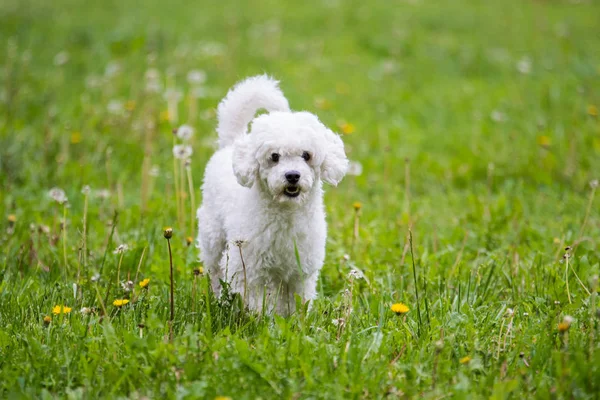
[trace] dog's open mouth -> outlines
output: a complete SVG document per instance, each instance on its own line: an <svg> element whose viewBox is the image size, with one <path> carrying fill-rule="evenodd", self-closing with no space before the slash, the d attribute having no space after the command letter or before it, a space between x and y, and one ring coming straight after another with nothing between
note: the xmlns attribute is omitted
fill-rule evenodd
<svg viewBox="0 0 600 400"><path fill-rule="evenodd" d="M287 187L286 187L284 191L284 194L289 197L296 197L300 195L300 187L295 185L291 185Z"/></svg>

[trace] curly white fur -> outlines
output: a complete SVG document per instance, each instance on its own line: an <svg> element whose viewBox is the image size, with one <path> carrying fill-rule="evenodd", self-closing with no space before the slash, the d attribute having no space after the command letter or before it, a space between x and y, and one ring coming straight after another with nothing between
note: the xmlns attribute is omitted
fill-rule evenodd
<svg viewBox="0 0 600 400"><path fill-rule="evenodd" d="M221 280L229 283L232 291L240 293L251 309L271 311L286 315L295 310L295 293L305 301L316 298L316 284L325 257L326 227L323 199L322 181L336 186L346 173L348 163L341 138L324 126L313 114L306 112L292 112L276 81L266 76L257 76L241 82L232 89L221 103L218 110L219 123L217 128L220 147L207 164L203 186L203 203L198 212L199 228L198 243L201 259L210 272L214 294L220 295ZM257 111L263 108L269 112L254 118Z"/></svg>

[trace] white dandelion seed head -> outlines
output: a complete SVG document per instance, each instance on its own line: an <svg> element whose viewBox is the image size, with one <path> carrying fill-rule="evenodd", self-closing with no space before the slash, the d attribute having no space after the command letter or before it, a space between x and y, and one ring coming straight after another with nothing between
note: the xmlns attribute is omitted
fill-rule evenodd
<svg viewBox="0 0 600 400"><path fill-rule="evenodd" d="M103 83L103 78L96 75L91 75L85 78L85 86L89 89L95 89L101 87Z"/></svg>
<svg viewBox="0 0 600 400"><path fill-rule="evenodd" d="M180 139L184 141L186 141L190 140L194 133L194 128L189 125L184 124L179 127L176 132L176 136Z"/></svg>
<svg viewBox="0 0 600 400"><path fill-rule="evenodd" d="M506 314L508 317L512 317L514 314L514 310L511 308L507 308L506 310Z"/></svg>
<svg viewBox="0 0 600 400"><path fill-rule="evenodd" d="M111 196L111 192L107 189L100 189L95 192L95 196L98 198L103 199L107 199Z"/></svg>
<svg viewBox="0 0 600 400"><path fill-rule="evenodd" d="M121 244L112 252L115 254L121 254L129 250L129 246L126 244Z"/></svg>
<svg viewBox="0 0 600 400"><path fill-rule="evenodd" d="M68 199L64 191L65 190L59 189L61 188L53 187L49 192L49 196L54 200L60 204L62 204L68 201Z"/></svg>
<svg viewBox="0 0 600 400"><path fill-rule="evenodd" d="M193 85L199 85L203 84L206 80L206 73L202 70L190 70L187 75L187 82Z"/></svg>
<svg viewBox="0 0 600 400"><path fill-rule="evenodd" d="M178 90L173 88L170 88L165 91L164 96L167 101L178 102L183 96L182 92Z"/></svg>
<svg viewBox="0 0 600 400"><path fill-rule="evenodd" d="M175 145L173 148L173 154L176 159L186 160L186 159L190 158L193 153L192 147L188 145Z"/></svg>
<svg viewBox="0 0 600 400"><path fill-rule="evenodd" d="M95 274L91 277L91 281L94 282L98 282L100 279L100 275L101 274L97 273Z"/></svg>
<svg viewBox="0 0 600 400"><path fill-rule="evenodd" d="M122 289L126 292L130 292L133 289L134 285L133 281L129 280L129 281L122 282L121 285Z"/></svg>
<svg viewBox="0 0 600 400"><path fill-rule="evenodd" d="M145 79L149 81L155 81L160 79L160 72L155 68L149 68L145 73Z"/></svg>
<svg viewBox="0 0 600 400"><path fill-rule="evenodd" d="M357 161L350 161L348 167L347 174L350 175L354 176L358 176L362 175L363 169L363 167L361 163Z"/></svg>
<svg viewBox="0 0 600 400"><path fill-rule="evenodd" d="M154 177L158 177L160 173L160 170L158 166L157 165L153 165L150 170L149 173L150 176Z"/></svg>
<svg viewBox="0 0 600 400"><path fill-rule="evenodd" d="M70 57L68 52L66 51L62 51L58 53L55 56L53 61L55 66L61 66L65 64L69 61Z"/></svg>
<svg viewBox="0 0 600 400"><path fill-rule="evenodd" d="M151 93L160 93L162 90L162 85L160 81L156 80L150 80L146 82L145 88L146 92Z"/></svg>
<svg viewBox="0 0 600 400"><path fill-rule="evenodd" d="M82 189L82 194L86 195L86 196L90 194L91 190L89 185L85 185Z"/></svg>
<svg viewBox="0 0 600 400"><path fill-rule="evenodd" d="M123 103L121 101L117 100L110 100L107 106L107 110L112 114L113 114L117 115L122 113L124 109Z"/></svg>
<svg viewBox="0 0 600 400"><path fill-rule="evenodd" d="M599 181L596 179L595 179L591 181L590 180L589 184L592 189L594 189L598 187L599 185Z"/></svg>
<svg viewBox="0 0 600 400"><path fill-rule="evenodd" d="M112 77L116 75L121 71L121 67L119 63L116 61L111 61L106 65L105 70L105 76L108 77Z"/></svg>
<svg viewBox="0 0 600 400"><path fill-rule="evenodd" d="M571 324L574 322L574 318L572 316L568 315L566 315L563 319L564 322L570 325Z"/></svg>
<svg viewBox="0 0 600 400"><path fill-rule="evenodd" d="M91 312L91 308L87 307L83 307L82 309L81 307L80 313L83 315L89 315Z"/></svg>
<svg viewBox="0 0 600 400"><path fill-rule="evenodd" d="M348 278L353 279L360 279L364 278L364 276L362 272L358 270L354 269L353 269L349 272L348 277Z"/></svg>
<svg viewBox="0 0 600 400"><path fill-rule="evenodd" d="M492 121L500 123L506 121L506 116L502 111L498 110L493 110L490 115L490 117L492 120Z"/></svg>
<svg viewBox="0 0 600 400"><path fill-rule="evenodd" d="M516 67L517 69L520 73L525 75L531 73L532 67L532 63L530 58L526 56L524 57L523 57L517 62Z"/></svg>

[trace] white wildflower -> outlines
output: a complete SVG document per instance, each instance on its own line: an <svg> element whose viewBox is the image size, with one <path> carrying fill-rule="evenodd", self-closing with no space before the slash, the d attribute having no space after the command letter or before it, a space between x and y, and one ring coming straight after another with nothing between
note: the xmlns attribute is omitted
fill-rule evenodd
<svg viewBox="0 0 600 400"><path fill-rule="evenodd" d="M170 102L176 102L180 101L183 96L182 92L176 89L170 88L169 90L168 88L164 94L165 99Z"/></svg>
<svg viewBox="0 0 600 400"><path fill-rule="evenodd" d="M107 106L107 110L112 114L113 114L117 115L122 113L124 109L123 103L121 101L117 100L110 100Z"/></svg>
<svg viewBox="0 0 600 400"><path fill-rule="evenodd" d="M362 175L363 169L363 167L361 163L357 161L350 161L348 167L347 175L359 176Z"/></svg>
<svg viewBox="0 0 600 400"><path fill-rule="evenodd" d="M83 307L82 309L81 307L80 313L83 315L89 315L91 312L92 311L91 308L87 307Z"/></svg>
<svg viewBox="0 0 600 400"><path fill-rule="evenodd" d="M506 115L502 112L498 110L493 110L490 115L490 118L495 122L505 122L507 118L506 119Z"/></svg>
<svg viewBox="0 0 600 400"><path fill-rule="evenodd" d="M111 195L110 191L107 189L100 189L95 192L95 196L98 198L103 199L108 199Z"/></svg>
<svg viewBox="0 0 600 400"><path fill-rule="evenodd" d="M200 70L191 70L187 75L187 81L192 85L199 85L203 84L206 80L206 74L204 71Z"/></svg>
<svg viewBox="0 0 600 400"><path fill-rule="evenodd" d="M130 292L133 288L134 286L134 282L130 280L129 281L123 282L121 284L122 289L126 292Z"/></svg>
<svg viewBox="0 0 600 400"><path fill-rule="evenodd" d="M173 153L175 157L175 158L183 160L190 158L193 152L192 147L188 145L175 145L173 148Z"/></svg>
<svg viewBox="0 0 600 400"><path fill-rule="evenodd" d="M526 56L525 56L518 61L516 67L518 71L522 74L529 74L531 71L532 67L532 63L530 58Z"/></svg>
<svg viewBox="0 0 600 400"><path fill-rule="evenodd" d="M85 185L82 189L82 194L86 195L86 196L90 194L91 190L89 185Z"/></svg>
<svg viewBox="0 0 600 400"><path fill-rule="evenodd" d="M62 51L55 55L53 62L54 60L54 65L59 66L61 66L65 64L69 61L69 53L65 51Z"/></svg>
<svg viewBox="0 0 600 400"><path fill-rule="evenodd" d="M62 204L68 201L68 199L64 191L65 190L59 189L61 188L53 187L49 192L49 196L53 199L60 204Z"/></svg>
<svg viewBox="0 0 600 400"><path fill-rule="evenodd" d="M176 134L178 138L184 141L187 141L193 136L194 132L194 128L189 125L182 125L177 129Z"/></svg>
<svg viewBox="0 0 600 400"><path fill-rule="evenodd" d="M110 77L112 77L119 73L121 69L121 67L119 63L115 61L110 61L107 65L105 69L105 76Z"/></svg>
<svg viewBox="0 0 600 400"><path fill-rule="evenodd" d="M362 279L364 276L362 272L356 269L353 269L349 272L348 277L351 279Z"/></svg>
<svg viewBox="0 0 600 400"><path fill-rule="evenodd" d="M126 244L121 244L112 252L115 254L121 254L129 250L129 246Z"/></svg>
<svg viewBox="0 0 600 400"><path fill-rule="evenodd" d="M160 73L157 69L153 68L151 68L147 70L145 74L145 79L149 81L156 81L160 79Z"/></svg>

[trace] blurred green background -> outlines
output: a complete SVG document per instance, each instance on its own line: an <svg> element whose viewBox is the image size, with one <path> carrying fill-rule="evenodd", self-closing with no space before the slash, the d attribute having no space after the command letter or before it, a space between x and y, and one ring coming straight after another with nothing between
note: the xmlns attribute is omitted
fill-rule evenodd
<svg viewBox="0 0 600 400"><path fill-rule="evenodd" d="M520 0L284 1L75 1L5 0L0 3L0 207L4 219L0 247L0 396L135 396L269 398L489 397L502 398L516 392L528 397L593 398L600 390L596 307L600 225L593 181L600 178L600 5L597 1ZM197 204L203 167L214 150L215 107L234 82L263 72L278 78L293 110L309 110L342 136L356 172L325 194L330 234L315 313L285 319L250 316L205 294L196 299L192 270L199 267L194 246L186 247L185 236L194 236L187 194L184 224L177 220L172 158L173 130L185 122L195 128L191 166ZM45 328L42 321L55 304L99 307L90 276L103 271L102 293L120 260L110 252L121 242L130 245L121 273L133 275L140 264L143 276L152 278L151 295L108 319L72 317ZM162 227L174 226L177 297L176 343L164 343L168 274ZM60 222L63 211L46 194L54 185L63 188L69 198L64 259ZM578 324L566 341L556 328L566 315L574 315ZM389 305L402 300L412 309L402 320L390 312ZM573 248L571 270L560 262L567 244ZM360 269L367 279L360 284L348 279L350 269ZM81 190L86 184L92 187L88 211ZM113 239L108 239L115 209L119 215ZM148 324L146 337L138 338L138 323ZM414 258L409 250L407 236L410 227L414 242ZM88 255L82 267L82 243L86 240ZM73 283L83 291L73 296Z"/></svg>

